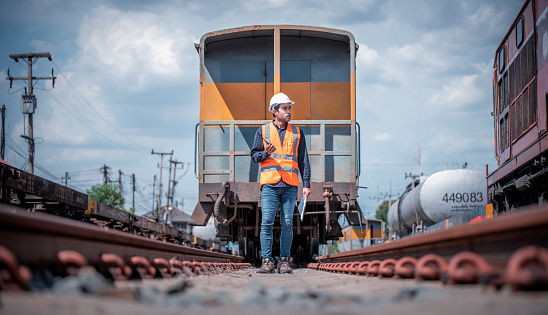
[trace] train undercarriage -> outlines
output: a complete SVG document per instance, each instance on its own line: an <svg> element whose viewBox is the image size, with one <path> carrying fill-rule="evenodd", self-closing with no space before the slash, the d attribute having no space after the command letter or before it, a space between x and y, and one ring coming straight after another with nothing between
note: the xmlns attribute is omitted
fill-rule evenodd
<svg viewBox="0 0 548 315"><path fill-rule="evenodd" d="M239 254L250 261L257 261L261 260L260 245L261 211L259 183L252 183L225 182L221 184L201 184L200 195L210 199L209 201L198 202L191 219L190 224L195 225L205 225L213 215L215 221L217 236L223 240L232 242L239 245ZM324 244L330 240L338 240L342 235L342 230L338 219L342 214L351 225L360 225L364 220L363 216L356 200L356 186L348 183L311 183L312 194L308 198L302 222L297 209L294 213L293 230L293 241L291 251L291 256L294 262L309 261L318 255L319 244ZM279 255L280 250L279 245L281 230L278 211L273 229L273 245L272 252L274 256ZM211 191L216 187L218 191L206 193L204 191ZM297 205L300 199L302 189L300 189Z"/></svg>
<svg viewBox="0 0 548 315"><path fill-rule="evenodd" d="M494 212L501 214L516 212L518 208L528 205L538 205L539 207L548 204L548 152L544 152L536 157L525 165L497 181L488 187L488 194L490 201L493 205Z"/></svg>

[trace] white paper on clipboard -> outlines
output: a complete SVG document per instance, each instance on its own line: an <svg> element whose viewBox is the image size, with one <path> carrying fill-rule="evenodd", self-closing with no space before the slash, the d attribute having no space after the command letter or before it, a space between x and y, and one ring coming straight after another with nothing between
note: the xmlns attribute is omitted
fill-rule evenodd
<svg viewBox="0 0 548 315"><path fill-rule="evenodd" d="M306 204L307 198L305 194L304 195L303 193L302 198L298 206L298 210L300 215L301 222L303 220L305 208L306 208Z"/></svg>

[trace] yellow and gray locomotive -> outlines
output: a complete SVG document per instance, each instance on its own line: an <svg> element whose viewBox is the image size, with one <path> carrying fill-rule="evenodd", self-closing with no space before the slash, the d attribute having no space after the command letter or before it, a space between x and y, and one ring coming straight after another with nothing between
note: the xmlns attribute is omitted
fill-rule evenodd
<svg viewBox="0 0 548 315"><path fill-rule="evenodd" d="M273 115L268 111L270 98L279 91L288 94L294 102L291 123L304 130L311 167L311 194L308 198L303 220L295 212L293 245L291 254L296 261L308 260L317 253L319 244L342 236L338 218L343 214L351 225L361 225L363 217L357 202L358 179L360 171L359 126L356 121L355 59L358 47L351 32L327 28L289 25L257 25L217 31L204 34L196 48L200 56L200 111L195 137L195 175L199 180L199 200L192 215L191 224L204 226L211 217L224 218L216 222L218 236L239 244L241 255L252 260L259 259L260 200L259 165L251 161L250 153L257 128L271 120ZM274 247L280 235L279 225L274 225ZM301 199L302 187L300 187L297 201Z"/></svg>

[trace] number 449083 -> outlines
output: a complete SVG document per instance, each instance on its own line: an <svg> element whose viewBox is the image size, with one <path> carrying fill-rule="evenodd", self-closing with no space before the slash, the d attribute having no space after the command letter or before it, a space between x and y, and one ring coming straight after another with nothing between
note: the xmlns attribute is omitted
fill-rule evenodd
<svg viewBox="0 0 548 315"><path fill-rule="evenodd" d="M443 197L442 200L446 202L447 203L451 202L453 203L458 202L456 203L467 202L483 202L483 197L482 192L472 193L468 193L464 192L466 193L452 193L450 196L447 192Z"/></svg>

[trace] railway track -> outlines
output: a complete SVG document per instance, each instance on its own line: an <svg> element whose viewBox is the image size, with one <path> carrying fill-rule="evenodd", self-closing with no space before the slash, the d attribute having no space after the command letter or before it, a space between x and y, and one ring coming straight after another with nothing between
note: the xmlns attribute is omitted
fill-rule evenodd
<svg viewBox="0 0 548 315"><path fill-rule="evenodd" d="M397 280L325 272L311 269L297 268L292 275L268 274L257 274L255 269L243 269L211 276L204 275L174 279L131 281L116 281L113 286L104 285L99 288L89 289L85 294L69 292L72 286L41 292L11 291L1 293L0 314L42 314L71 315L76 313L84 315L101 314L159 314L290 314L459 314L545 314L548 307L548 294L544 292L510 292L506 290L493 290L481 285L458 286L444 285L440 282L417 282L409 279ZM83 282L89 279L81 276L71 280Z"/></svg>
<svg viewBox="0 0 548 315"><path fill-rule="evenodd" d="M47 282L44 278L44 273L62 276L69 274L76 274L80 268L90 265L107 277L113 279L141 279L161 276L172 277L179 273L191 273L196 274L248 267L251 265L242 263L243 257L236 256L178 245L118 231L107 229L62 217L39 213L30 213L27 209L0 203L0 267L2 277L0 282L2 289L29 289L34 277ZM38 286L49 286L51 283L42 283Z"/></svg>
<svg viewBox="0 0 548 315"><path fill-rule="evenodd" d="M542 314L548 309L548 291L522 292L533 289L546 289L548 262L545 256L548 228L548 209L536 209L475 224L404 239L359 250L320 257L306 268L296 268L293 275L259 274L239 257L163 242L42 213L29 213L27 209L0 203L0 270L2 290L0 314L24 314L31 313L72 314L76 307L84 314L117 314L130 311L134 314L174 314L184 309L186 313L207 314L222 312L249 314L265 309L264 313L295 312L310 314L341 312L357 314L366 310L370 313L400 312L404 309L419 312L461 313L464 304L469 313L509 313L522 312ZM513 283L507 271L511 264L517 265ZM458 283L474 283L467 286L445 285ZM424 280L443 280L417 282L409 277ZM122 281L136 278L141 281Z"/></svg>
<svg viewBox="0 0 548 315"><path fill-rule="evenodd" d="M411 278L422 280L441 280L448 283L459 284L479 283L500 286L507 284L516 290L548 289L548 208L531 207L515 214L498 217L494 219L402 239L388 243L361 249L317 258L317 263L308 264L309 268L333 272L384 277Z"/></svg>

